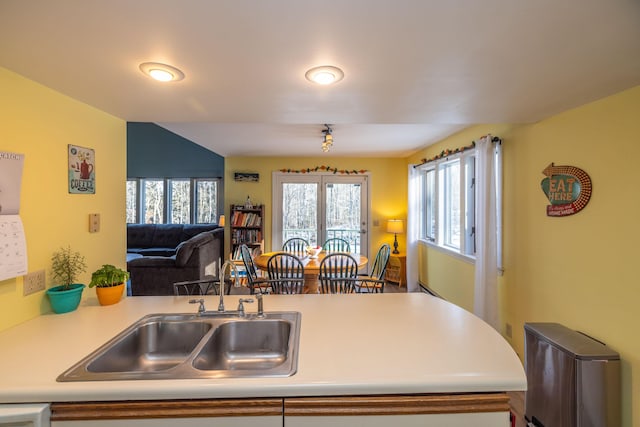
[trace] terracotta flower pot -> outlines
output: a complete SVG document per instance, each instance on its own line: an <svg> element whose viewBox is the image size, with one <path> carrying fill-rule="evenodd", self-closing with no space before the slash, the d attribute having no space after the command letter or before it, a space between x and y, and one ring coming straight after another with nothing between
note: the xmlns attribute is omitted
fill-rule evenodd
<svg viewBox="0 0 640 427"><path fill-rule="evenodd" d="M99 301L102 306L111 305L119 302L122 297L125 285L126 284L122 283L116 286L106 287L96 287L96 293Z"/></svg>

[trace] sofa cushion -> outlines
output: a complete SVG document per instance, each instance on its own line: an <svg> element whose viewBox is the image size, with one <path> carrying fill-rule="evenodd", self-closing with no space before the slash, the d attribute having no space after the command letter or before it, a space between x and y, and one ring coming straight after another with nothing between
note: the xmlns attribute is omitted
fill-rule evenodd
<svg viewBox="0 0 640 427"><path fill-rule="evenodd" d="M220 236L223 236L224 228L214 224L127 224L127 244L128 252L133 253L140 253L146 256L170 256L174 254L177 246L182 242L187 240L202 232L207 231L213 232L217 231L221 232ZM151 249L151 251L143 251L143 249Z"/></svg>
<svg viewBox="0 0 640 427"><path fill-rule="evenodd" d="M179 244L176 250L176 266L185 266L189 260L194 250L199 247L213 241L214 240L212 234L208 232L203 232L188 240Z"/></svg>
<svg viewBox="0 0 640 427"><path fill-rule="evenodd" d="M145 248L128 248L128 253L138 254L142 256L172 256L176 254L176 248L170 247L172 248L152 247L147 247Z"/></svg>
<svg viewBox="0 0 640 427"><path fill-rule="evenodd" d="M156 229L156 224L127 224L127 248L147 248L152 246L153 238L154 233ZM133 250L128 252L134 252Z"/></svg>
<svg viewBox="0 0 640 427"><path fill-rule="evenodd" d="M130 260L127 264L127 268L138 267L150 268L167 267L175 267L176 263L175 256L171 257L151 256Z"/></svg>
<svg viewBox="0 0 640 427"><path fill-rule="evenodd" d="M156 226L156 229L154 233L151 247L175 248L182 242L181 238L182 234L183 226L182 224L164 224L161 226Z"/></svg>
<svg viewBox="0 0 640 427"><path fill-rule="evenodd" d="M213 224L184 224L181 239L183 242L203 232L208 231L212 231L223 227Z"/></svg>

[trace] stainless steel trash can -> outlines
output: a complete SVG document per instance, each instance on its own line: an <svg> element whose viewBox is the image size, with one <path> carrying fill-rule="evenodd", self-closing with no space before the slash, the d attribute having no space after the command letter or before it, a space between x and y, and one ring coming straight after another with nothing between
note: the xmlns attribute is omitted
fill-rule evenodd
<svg viewBox="0 0 640 427"><path fill-rule="evenodd" d="M525 367L528 385L525 403L525 417L530 426L543 427L619 427L621 422L621 409L620 402L621 388L619 355L604 344L580 332L572 330L556 323L526 323L524 327L525 331Z"/></svg>

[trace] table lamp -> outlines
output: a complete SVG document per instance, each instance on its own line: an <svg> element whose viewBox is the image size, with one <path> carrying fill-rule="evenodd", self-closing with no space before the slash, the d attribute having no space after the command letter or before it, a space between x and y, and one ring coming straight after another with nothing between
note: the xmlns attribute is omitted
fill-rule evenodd
<svg viewBox="0 0 640 427"><path fill-rule="evenodd" d="M398 247L397 234L403 233L403 221L398 219L391 219L387 221L387 232L394 233L394 242L393 246L394 246L393 254L399 254Z"/></svg>
<svg viewBox="0 0 640 427"><path fill-rule="evenodd" d="M219 216L219 220L218 224L220 227L224 227L225 225L225 215L223 214Z"/></svg>

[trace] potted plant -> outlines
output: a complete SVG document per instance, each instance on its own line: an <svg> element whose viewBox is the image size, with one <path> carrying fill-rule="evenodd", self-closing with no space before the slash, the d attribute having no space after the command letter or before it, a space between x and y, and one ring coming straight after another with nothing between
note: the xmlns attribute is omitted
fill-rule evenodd
<svg viewBox="0 0 640 427"><path fill-rule="evenodd" d="M101 305L110 305L119 302L123 294L125 283L128 279L129 273L126 271L109 264L105 264L99 269L92 273L91 281L88 287L96 287L96 294Z"/></svg>
<svg viewBox="0 0 640 427"><path fill-rule="evenodd" d="M55 313L64 313L74 311L79 305L85 284L76 283L78 276L86 270L85 257L78 252L74 251L69 246L66 248L61 248L52 255L52 262L53 282L60 284L47 290L47 294L49 298L52 308Z"/></svg>

